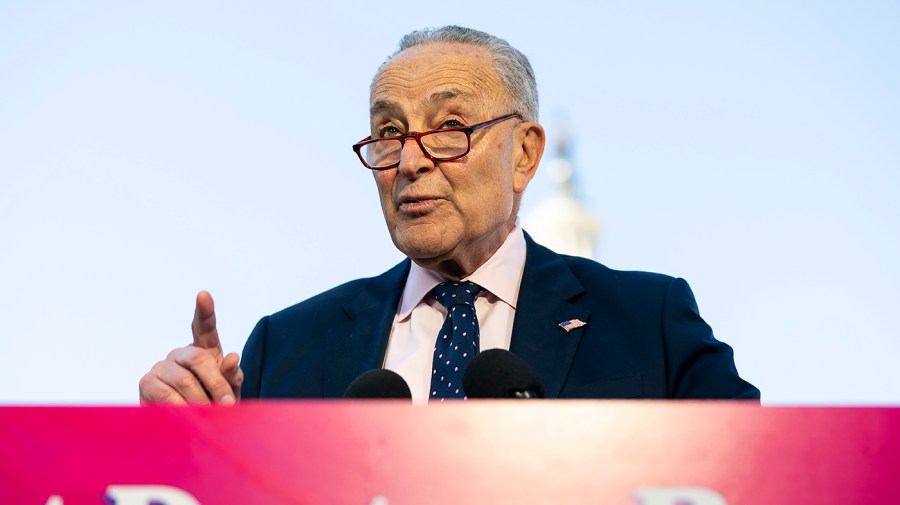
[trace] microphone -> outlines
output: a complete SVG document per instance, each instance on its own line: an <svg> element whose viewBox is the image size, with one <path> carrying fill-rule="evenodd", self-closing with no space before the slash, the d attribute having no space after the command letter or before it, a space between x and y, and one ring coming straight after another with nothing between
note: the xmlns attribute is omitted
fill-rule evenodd
<svg viewBox="0 0 900 505"><path fill-rule="evenodd" d="M500 349L490 349L477 354L466 367L463 377L463 388L468 398L495 398L528 399L544 397L544 388L539 378L532 368L523 360L511 352Z"/></svg>
<svg viewBox="0 0 900 505"><path fill-rule="evenodd" d="M405 380L396 372L386 369L373 369L362 374L351 383L343 394L343 398L356 399L412 399L412 394Z"/></svg>

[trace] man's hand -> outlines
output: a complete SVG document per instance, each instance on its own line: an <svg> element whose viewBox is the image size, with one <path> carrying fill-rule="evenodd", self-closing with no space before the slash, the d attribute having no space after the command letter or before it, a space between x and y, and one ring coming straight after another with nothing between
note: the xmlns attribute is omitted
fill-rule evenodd
<svg viewBox="0 0 900 505"><path fill-rule="evenodd" d="M207 404L211 403L234 404L239 397L243 374L239 366L239 356L233 352L223 357L223 352L218 336L213 300L209 292L203 291L197 295L195 312L192 324L193 344L188 346L171 351L165 359L155 364L139 383L141 403L196 404Z"/></svg>

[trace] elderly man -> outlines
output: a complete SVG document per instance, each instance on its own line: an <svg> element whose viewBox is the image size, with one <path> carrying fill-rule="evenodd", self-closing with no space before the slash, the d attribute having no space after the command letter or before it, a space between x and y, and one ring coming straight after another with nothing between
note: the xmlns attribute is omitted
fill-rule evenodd
<svg viewBox="0 0 900 505"><path fill-rule="evenodd" d="M353 146L362 163L373 172L390 238L408 259L377 277L352 281L261 320L248 339L239 368L237 354L224 355L217 336L212 298L205 291L198 295L193 327L194 345L173 351L140 381L142 402L233 403L238 398L339 398L353 379L366 370L383 367L397 372L408 382L415 402L466 397L459 381L466 364L481 349L506 348L529 363L543 382L547 398L759 398L759 391L737 375L730 346L716 340L698 313L692 293L685 281L652 273L615 271L587 259L559 255L533 242L518 225L517 215L523 193L534 175L543 152L546 135L537 121L538 102L534 74L526 57L503 40L476 30L452 26L410 33L373 78L370 101L371 135Z"/></svg>

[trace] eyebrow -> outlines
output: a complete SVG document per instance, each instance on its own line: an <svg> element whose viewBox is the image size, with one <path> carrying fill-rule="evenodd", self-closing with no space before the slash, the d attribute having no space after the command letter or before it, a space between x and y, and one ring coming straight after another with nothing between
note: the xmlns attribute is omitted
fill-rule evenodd
<svg viewBox="0 0 900 505"><path fill-rule="evenodd" d="M456 88L452 88L435 92L429 96L429 100L434 103L440 103L454 100L459 98L466 99L474 99L476 95ZM397 103L387 100L378 100L371 105L370 110L370 118L379 115L389 115L399 113L401 109Z"/></svg>
<svg viewBox="0 0 900 505"><path fill-rule="evenodd" d="M377 100L370 108L370 117L373 117L377 115L388 114L399 111L400 107L395 103L390 101L384 100Z"/></svg>

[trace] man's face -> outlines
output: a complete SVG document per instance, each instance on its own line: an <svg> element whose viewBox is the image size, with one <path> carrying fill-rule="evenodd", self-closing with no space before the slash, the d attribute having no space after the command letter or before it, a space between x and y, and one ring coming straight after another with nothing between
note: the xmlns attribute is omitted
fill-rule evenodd
<svg viewBox="0 0 900 505"><path fill-rule="evenodd" d="M450 278L466 276L483 263L503 242L514 224L518 199L534 171L524 174L521 167L524 155L521 145L527 130L517 119L511 119L471 134L471 151L459 160L436 162L425 157L415 140L406 140L398 168L374 172L385 220L395 246L420 265L437 271ZM514 112L508 109L505 88L494 70L492 57L486 49L470 45L441 43L416 46L400 53L384 66L373 82L371 98L371 133L373 137L392 136L412 131L419 132L450 127L469 126Z"/></svg>

